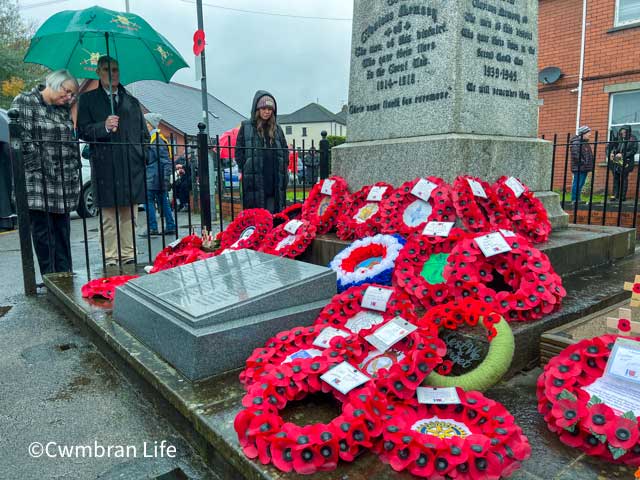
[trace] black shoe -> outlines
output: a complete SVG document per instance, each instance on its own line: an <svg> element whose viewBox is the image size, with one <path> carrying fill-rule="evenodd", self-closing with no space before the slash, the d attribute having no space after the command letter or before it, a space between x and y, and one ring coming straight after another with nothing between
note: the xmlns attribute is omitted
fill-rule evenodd
<svg viewBox="0 0 640 480"><path fill-rule="evenodd" d="M139 234L139 237L147 237L148 235L152 236L156 236L160 235L158 231L156 230L150 230L149 232L145 231Z"/></svg>
<svg viewBox="0 0 640 480"><path fill-rule="evenodd" d="M176 234L176 229L174 228L175 229L165 230L163 234L166 235L172 235Z"/></svg>
<svg viewBox="0 0 640 480"><path fill-rule="evenodd" d="M135 264L135 259L133 258L129 258L131 259L127 259L123 260L123 264L126 265Z"/></svg>

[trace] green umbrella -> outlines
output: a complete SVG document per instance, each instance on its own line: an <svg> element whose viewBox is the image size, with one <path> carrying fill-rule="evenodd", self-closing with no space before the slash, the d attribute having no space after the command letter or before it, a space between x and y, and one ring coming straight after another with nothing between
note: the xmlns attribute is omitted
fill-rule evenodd
<svg viewBox="0 0 640 480"><path fill-rule="evenodd" d="M65 68L78 78L98 78L96 72L97 62L100 56L107 54L118 61L121 70L120 79L123 84L128 84L136 81L153 79L168 82L177 70L188 66L177 50L160 34L156 31L141 17L134 14L114 11L95 6L82 10L68 10L54 14L39 28L32 39L24 61L43 65L53 70Z"/></svg>

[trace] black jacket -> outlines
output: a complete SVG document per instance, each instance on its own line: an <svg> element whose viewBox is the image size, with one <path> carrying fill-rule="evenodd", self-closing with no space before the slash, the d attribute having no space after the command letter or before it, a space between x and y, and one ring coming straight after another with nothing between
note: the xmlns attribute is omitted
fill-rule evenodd
<svg viewBox="0 0 640 480"><path fill-rule="evenodd" d="M257 91L252 102L251 113L251 118L242 122L237 139L235 157L237 163L242 172L243 208L265 208L265 182L274 182L275 209L274 213L281 211L286 206L286 189L288 182L288 145L281 127L277 124L276 137L272 145L275 167L275 175L266 178L264 174L264 163L266 156L264 139L259 136L254 119L259 98L265 95L274 96L265 91ZM273 113L277 123L277 103Z"/></svg>
<svg viewBox="0 0 640 480"><path fill-rule="evenodd" d="M634 168L635 155L638 150L638 142L635 136L632 135L632 131L630 126L623 126L618 132L617 139L610 143L607 149L607 156L609 167L616 173L620 173L629 174ZM627 137L623 138L621 135L622 130L627 130ZM618 153L623 157L619 159L615 158ZM615 157L612 161L611 154Z"/></svg>
<svg viewBox="0 0 640 480"><path fill-rule="evenodd" d="M593 153L589 142L579 135L575 135L570 139L571 162L571 173L582 172L591 172L594 167Z"/></svg>
<svg viewBox="0 0 640 480"><path fill-rule="evenodd" d="M119 126L116 132L108 133L104 125L105 120L111 114L109 97L101 86L94 90L81 94L79 101L78 126L81 138L88 142L99 142L90 148L90 155L92 171L92 182L97 205L103 207L125 206L145 202L145 170L146 148L143 144L148 144L150 138L139 101L131 95L120 85L118 89L118 105L115 112L119 117ZM130 143L130 145L117 145L111 143Z"/></svg>

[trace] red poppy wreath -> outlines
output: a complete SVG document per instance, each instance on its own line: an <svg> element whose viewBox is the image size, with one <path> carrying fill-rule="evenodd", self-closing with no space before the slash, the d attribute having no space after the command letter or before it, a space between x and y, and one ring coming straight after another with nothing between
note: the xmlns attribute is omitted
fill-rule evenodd
<svg viewBox="0 0 640 480"><path fill-rule="evenodd" d="M454 248L448 258L448 263L444 270L444 276L454 295L458 298L472 297L493 304L496 311L505 317L508 322L537 320L561 308L561 299L566 296L560 276L555 273L547 256L536 248L532 247L524 237L513 234L504 237L495 231L492 235L499 235L511 250L486 257L477 243L487 235L477 235L461 240Z"/></svg>
<svg viewBox="0 0 640 480"><path fill-rule="evenodd" d="M462 229L454 228L446 236L424 235L416 233L409 237L406 244L397 258L393 275L393 285L404 290L409 295L416 305L421 305L426 308L443 303L452 298L452 294L443 276L443 272L449 255L456 243L467 235Z"/></svg>
<svg viewBox="0 0 640 480"><path fill-rule="evenodd" d="M213 253L209 253L205 252L199 248L186 247L175 251L170 252L163 256L158 255L149 273L155 273L164 270L206 259L216 255Z"/></svg>
<svg viewBox="0 0 640 480"><path fill-rule="evenodd" d="M393 192L389 198L382 202L379 213L380 229L385 233L397 233L407 236L415 232L421 232L429 221L435 221L448 222L455 221L456 215L451 199L450 188L442 179L435 177L425 177L406 182Z"/></svg>
<svg viewBox="0 0 640 480"><path fill-rule="evenodd" d="M420 404L413 398L405 401L389 402L382 417L384 424L382 435L375 448L383 462L387 463L396 471L407 471L418 477L434 479L454 478L458 480L494 480L507 477L520 467L521 462L530 457L531 449L528 440L512 416L502 404L484 397L480 392L457 389L457 394L460 400L459 404L440 405Z"/></svg>
<svg viewBox="0 0 640 480"><path fill-rule="evenodd" d="M234 427L244 454L251 459L257 458L262 464L270 464L284 472L294 471L300 474L311 474L321 471L334 470L340 460L351 462L363 451L372 447L382 428L380 413L385 409L386 397L369 385L355 389L348 393L342 404L341 414L328 423L319 423L303 426L285 422L279 413L287 404L287 400L278 393L278 387L264 378L261 384L253 386L242 402L245 409L240 411L234 420Z"/></svg>
<svg viewBox="0 0 640 480"><path fill-rule="evenodd" d="M488 231L494 229L503 228L507 229L511 228L506 213L501 206L495 193L487 182L478 178L470 176L458 176L453 183L452 197L456 212L462 221L465 227L471 232L477 232Z"/></svg>
<svg viewBox="0 0 640 480"><path fill-rule="evenodd" d="M569 446L580 449L589 455L600 457L612 462L640 466L640 431L638 425L638 418L632 411L624 412L615 410L606 404L599 398L586 390L603 375L614 344L619 337L615 335L606 335L583 340L566 348L546 365L537 382L538 411L544 416L550 430L558 434L561 441Z"/></svg>
<svg viewBox="0 0 640 480"><path fill-rule="evenodd" d="M514 177L502 176L492 187L496 194L500 204L507 214L514 227L516 232L524 236L534 243L541 243L547 241L552 228L548 216L546 209L542 203L527 186Z"/></svg>
<svg viewBox="0 0 640 480"><path fill-rule="evenodd" d="M310 221L294 219L273 229L266 237L259 251L283 257L295 258L303 253L315 238L316 234L316 227Z"/></svg>
<svg viewBox="0 0 640 480"><path fill-rule="evenodd" d="M123 285L132 279L138 278L138 275L122 275L120 276L116 276L94 279L88 282L81 287L81 293L83 298L102 298L113 301L115 295L116 287Z"/></svg>
<svg viewBox="0 0 640 480"><path fill-rule="evenodd" d="M251 209L243 210L227 227L222 234L220 240L220 247L216 254L221 253L226 250L237 250L245 248L257 250L260 246L273 227L273 218L271 213L265 209L255 208Z"/></svg>
<svg viewBox="0 0 640 480"><path fill-rule="evenodd" d="M293 219L299 218L301 214L303 205L302 203L294 203L275 215L273 215L273 223L274 227L278 226L289 221Z"/></svg>
<svg viewBox="0 0 640 480"><path fill-rule="evenodd" d="M393 191L393 186L384 182L378 182L375 184L362 187L360 190L351 195L349 204L338 217L336 233L338 238L344 240L359 239L379 233L380 227L380 223L378 217L381 203L392 195Z"/></svg>
<svg viewBox="0 0 640 480"><path fill-rule="evenodd" d="M303 205L301 218L309 221L317 227L317 234L325 234L335 227L339 215L349 200L349 195L347 187L347 183L343 178L336 176L331 176L329 179L322 180L313 186L309 193L309 195Z"/></svg>

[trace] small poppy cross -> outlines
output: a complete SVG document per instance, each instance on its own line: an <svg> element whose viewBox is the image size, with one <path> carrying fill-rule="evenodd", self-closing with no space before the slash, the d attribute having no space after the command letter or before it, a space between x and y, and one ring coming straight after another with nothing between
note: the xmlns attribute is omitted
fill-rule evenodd
<svg viewBox="0 0 640 480"><path fill-rule="evenodd" d="M624 290L632 292L630 307L636 307L640 306L640 275L636 275L633 283L629 282L624 282Z"/></svg>
<svg viewBox="0 0 640 480"><path fill-rule="evenodd" d="M607 333L612 333L624 335L640 335L640 322L632 321L632 311L627 308L618 308L618 318L608 317L606 323Z"/></svg>

